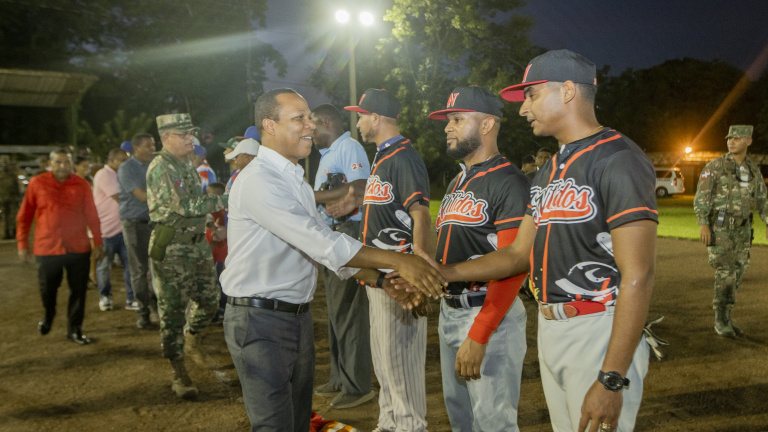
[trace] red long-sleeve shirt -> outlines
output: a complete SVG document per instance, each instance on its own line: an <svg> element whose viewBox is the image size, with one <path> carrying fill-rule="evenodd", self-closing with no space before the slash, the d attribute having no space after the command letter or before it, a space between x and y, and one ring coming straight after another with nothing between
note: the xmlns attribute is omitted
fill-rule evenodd
<svg viewBox="0 0 768 432"><path fill-rule="evenodd" d="M28 239L33 220L36 224L33 246L33 254L37 256L62 255L69 253L85 253L90 251L90 243L86 227L91 229L95 246L102 246L100 224L89 182L75 175L71 175L61 183L54 178L51 172L46 172L32 178L29 183L17 217L17 242L19 250L29 250Z"/></svg>

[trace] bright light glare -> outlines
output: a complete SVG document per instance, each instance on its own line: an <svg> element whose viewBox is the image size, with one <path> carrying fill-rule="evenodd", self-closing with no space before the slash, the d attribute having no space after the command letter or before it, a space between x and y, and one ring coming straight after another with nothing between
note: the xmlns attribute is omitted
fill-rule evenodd
<svg viewBox="0 0 768 432"><path fill-rule="evenodd" d="M362 24L366 26L369 26L373 24L374 20L374 19L373 15L369 12L361 12L359 15L359 19Z"/></svg>
<svg viewBox="0 0 768 432"><path fill-rule="evenodd" d="M345 10L339 10L335 13L335 16L336 20L340 23L346 23L349 21L350 17L349 13Z"/></svg>
<svg viewBox="0 0 768 432"><path fill-rule="evenodd" d="M688 154L692 152L692 148L690 147L686 147L685 149L685 153Z"/></svg>

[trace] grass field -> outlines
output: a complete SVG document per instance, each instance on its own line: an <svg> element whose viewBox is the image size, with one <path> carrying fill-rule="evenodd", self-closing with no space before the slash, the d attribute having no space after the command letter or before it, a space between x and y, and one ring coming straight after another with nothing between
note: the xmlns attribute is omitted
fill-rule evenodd
<svg viewBox="0 0 768 432"><path fill-rule="evenodd" d="M666 237L690 239L699 239L699 229L693 209L693 195L674 195L667 198L658 199L659 220L658 233L658 237ZM766 227L762 222L756 221L753 225L755 232L754 236L755 238L754 244L761 245L768 245L768 241L766 241ZM442 195L435 194L432 199L430 203L430 211L433 223L436 219L442 197Z"/></svg>

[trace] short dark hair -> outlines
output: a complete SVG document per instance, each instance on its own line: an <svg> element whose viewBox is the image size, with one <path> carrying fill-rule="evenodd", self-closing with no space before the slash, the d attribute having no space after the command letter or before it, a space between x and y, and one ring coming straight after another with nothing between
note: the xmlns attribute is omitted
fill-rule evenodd
<svg viewBox="0 0 768 432"><path fill-rule="evenodd" d="M276 99L279 94L298 94L296 91L290 88L278 88L266 92L259 96L255 104L254 110L255 124L260 136L263 137L263 119L279 120L279 105Z"/></svg>
<svg viewBox="0 0 768 432"><path fill-rule="evenodd" d="M332 128L338 131L341 131L343 127L343 120L340 111L334 105L330 104L323 104L312 110L312 113L319 117L327 120L331 124Z"/></svg>
<svg viewBox="0 0 768 432"><path fill-rule="evenodd" d="M521 165L523 165L531 163L535 163L535 157L532 155L527 155L522 158L522 161Z"/></svg>
<svg viewBox="0 0 768 432"><path fill-rule="evenodd" d="M119 148L114 148L110 150L107 156L107 160L111 160L116 158L120 153L126 153L118 147Z"/></svg>
<svg viewBox="0 0 768 432"><path fill-rule="evenodd" d="M77 155L74 161L75 165L79 165L81 163L86 161L90 162L90 158L86 156L82 155Z"/></svg>
<svg viewBox="0 0 768 432"><path fill-rule="evenodd" d="M544 147L542 147L538 149L536 153L537 155L540 153L545 152L550 154L550 155L554 153L550 150L551 149Z"/></svg>
<svg viewBox="0 0 768 432"><path fill-rule="evenodd" d="M219 182L211 182L207 187L207 189L210 189L223 194L225 192L226 188L224 184Z"/></svg>
<svg viewBox="0 0 768 432"><path fill-rule="evenodd" d="M135 147L140 145L144 140L148 140L154 143L154 138L151 134L147 133L137 133L132 137L131 142L132 147Z"/></svg>
<svg viewBox="0 0 768 432"><path fill-rule="evenodd" d="M597 86L590 84L576 83L575 86L579 94L581 94L584 101L594 106L597 90Z"/></svg>
<svg viewBox="0 0 768 432"><path fill-rule="evenodd" d="M50 160L54 159L55 155L58 154L63 154L67 156L67 157L71 159L72 157L71 153L65 148L63 147L58 149L54 150L49 153L48 158Z"/></svg>

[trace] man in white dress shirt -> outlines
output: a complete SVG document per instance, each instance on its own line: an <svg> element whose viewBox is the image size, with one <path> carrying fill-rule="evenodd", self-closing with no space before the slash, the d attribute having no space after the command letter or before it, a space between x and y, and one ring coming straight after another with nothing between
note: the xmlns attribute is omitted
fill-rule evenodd
<svg viewBox="0 0 768 432"><path fill-rule="evenodd" d="M225 338L240 379L245 407L251 423L251 431L308 431L312 406L314 364L314 347L312 319L308 309L315 290L319 263L345 278L354 276L378 287L388 283L378 271L361 269L393 268L425 294L439 297L444 280L432 267L416 256L367 247L348 236L330 229L317 211L312 189L303 179L303 169L296 163L310 154L314 127L306 101L292 89L275 89L261 95L255 105L255 123L263 141L258 156L242 170L230 193L228 234L229 252L221 282L228 301L224 321Z"/></svg>

